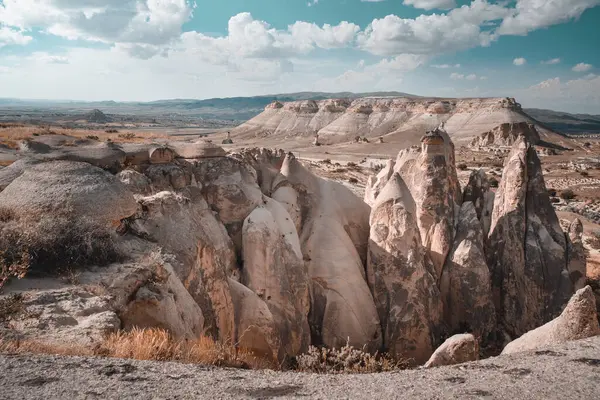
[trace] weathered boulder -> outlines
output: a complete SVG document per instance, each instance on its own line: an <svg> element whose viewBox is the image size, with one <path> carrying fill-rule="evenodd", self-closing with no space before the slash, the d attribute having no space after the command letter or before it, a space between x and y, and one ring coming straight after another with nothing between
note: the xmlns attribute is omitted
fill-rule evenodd
<svg viewBox="0 0 600 400"><path fill-rule="evenodd" d="M555 319L538 328L528 332L522 336L508 344L504 349L502 354L509 354L536 349L562 343L568 341L578 340L594 336L600 335L600 328L596 314L596 305L594 295L590 286L586 286L585 288L578 290L568 303L561 315Z"/></svg>
<svg viewBox="0 0 600 400"><path fill-rule="evenodd" d="M199 188L189 187L183 193L161 192L152 196L139 199L140 211L128 221L131 232L140 237L155 243L177 258L172 263L178 277L183 281L184 285L203 311L205 329L208 334L223 340L229 340L235 337L234 312L227 278L236 274L237 270L233 245L224 227L215 217L202 197Z"/></svg>
<svg viewBox="0 0 600 400"><path fill-rule="evenodd" d="M513 146L518 141L520 137L524 137L529 142L536 145L540 140L540 136L534 124L526 122L517 122L515 123L504 123L487 132L482 134L471 141L470 146L475 147L502 146Z"/></svg>
<svg viewBox="0 0 600 400"><path fill-rule="evenodd" d="M65 161L54 161L34 165L27 169L0 193L0 206L31 215L40 215L44 213L63 212L68 212L75 216L88 217L100 223L112 225L118 225L121 220L134 214L137 209L137 204L131 192L116 177L101 169L86 163Z"/></svg>
<svg viewBox="0 0 600 400"><path fill-rule="evenodd" d="M330 347L340 347L348 343L356 347L365 347L367 351L375 351L381 347L381 332L377 312L365 276L364 262L367 250L369 207L348 189L337 183L319 178L307 170L290 152L284 161L281 171L297 194L301 218L300 240L311 283L311 311L309 317L312 334L312 344L324 344Z"/></svg>
<svg viewBox="0 0 600 400"><path fill-rule="evenodd" d="M577 218L570 224L568 234L569 239L568 248L568 272L575 291L585 287L587 267L586 269L587 261L586 254L582 239L583 235L583 225L580 219Z"/></svg>
<svg viewBox="0 0 600 400"><path fill-rule="evenodd" d="M384 168L375 176L369 176L365 190L364 200L368 205L373 206L379 194L383 189L387 183L390 179L394 172L395 162L392 160L388 160Z"/></svg>
<svg viewBox="0 0 600 400"><path fill-rule="evenodd" d="M546 189L539 159L533 146L523 138L517 141L505 163L503 177L496 194L486 254L492 277L492 284L499 325L506 334L514 338L551 320L559 314L573 292L567 269L567 243Z"/></svg>
<svg viewBox="0 0 600 400"><path fill-rule="evenodd" d="M368 260L368 279L382 326L384 349L397 357L414 360L418 365L425 362L432 354L436 344L435 339L441 332L440 326L442 306L435 279L428 270L425 250L421 245L419 232L415 219L415 208L414 201L406 185L398 173L394 173L389 182L383 189L373 207L370 218L371 227Z"/></svg>
<svg viewBox="0 0 600 400"><path fill-rule="evenodd" d="M149 195L152 191L151 186L151 182L148 177L134 170L130 169L127 169L122 171L116 175L118 178L132 193L140 195Z"/></svg>
<svg viewBox="0 0 600 400"><path fill-rule="evenodd" d="M287 211L277 202L268 198L264 205L257 208L246 218L243 228L243 255L244 265L241 282L255 293L268 305L278 330L282 345L289 356L294 356L306 351L310 342L310 331L307 318L310 306L308 274L302 258L299 239L294 225Z"/></svg>
<svg viewBox="0 0 600 400"><path fill-rule="evenodd" d="M230 279L229 284L231 291L235 313L235 326L237 327L238 335L234 343L241 349L247 350L260 357L264 357L271 360L282 360L284 354L281 345L278 333L278 328L273 316L267 305L258 295L248 288L240 283Z"/></svg>
<svg viewBox="0 0 600 400"><path fill-rule="evenodd" d="M489 181L485 172L483 169L482 169L472 171L467 184L464 189L463 196L463 202L472 202L475 207L477 217L481 223L485 237L489 232L495 197L494 192L491 191Z"/></svg>
<svg viewBox="0 0 600 400"><path fill-rule="evenodd" d="M481 226L477 217L475 206L470 202L465 202L461 207L457 222L456 234L453 247L444 266L440 283L441 300L444 306L444 321L452 333L469 331L485 340L496 329L496 318L494 305L492 299L491 281L484 251L484 238Z"/></svg>
<svg viewBox="0 0 600 400"><path fill-rule="evenodd" d="M449 365L454 365L479 360L479 345L475 337L471 334L457 334L446 340L434 353L424 366L426 368L437 367Z"/></svg>
<svg viewBox="0 0 600 400"><path fill-rule="evenodd" d="M113 303L121 321L121 328L127 330L135 327L140 328L160 328L168 331L176 338L196 339L204 335L204 319L202 310L187 290L170 265L162 254L155 252L140 264L124 265L113 265L109 270L112 274L104 273L106 290L113 295Z"/></svg>

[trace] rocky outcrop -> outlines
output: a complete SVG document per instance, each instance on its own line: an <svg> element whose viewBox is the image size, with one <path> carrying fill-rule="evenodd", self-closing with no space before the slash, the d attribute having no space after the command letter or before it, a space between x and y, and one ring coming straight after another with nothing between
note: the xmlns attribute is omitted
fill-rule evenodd
<svg viewBox="0 0 600 400"><path fill-rule="evenodd" d="M485 340L496 328L495 311L492 296L490 274L487 266L484 249L484 236L473 203L465 202L462 206L458 217L456 233L453 247L444 266L440 282L440 290L442 301L444 305L444 319L451 332L468 331Z"/></svg>
<svg viewBox="0 0 600 400"><path fill-rule="evenodd" d="M282 175L287 179L287 185L296 192L301 219L300 239L304 258L311 281L311 293L312 303L309 318L312 334L312 344L324 344L330 347L340 347L347 344L373 351L379 349L381 344L381 332L377 312L365 276L364 264L367 251L369 207L348 189L337 183L319 178L308 171L292 154L288 154L281 168ZM288 203L288 208L294 204Z"/></svg>
<svg viewBox="0 0 600 400"><path fill-rule="evenodd" d="M41 215L45 213L68 212L74 216L90 218L100 223L110 225L119 225L121 220L134 214L137 209L137 204L131 192L113 175L101 169L86 163L63 161L56 161L33 165L10 183L0 194L0 206L31 215Z"/></svg>
<svg viewBox="0 0 600 400"><path fill-rule="evenodd" d="M384 168L375 176L370 176L368 179L365 190L364 201L370 206L372 207L380 193L393 175L394 171L395 162L392 160L388 160Z"/></svg>
<svg viewBox="0 0 600 400"><path fill-rule="evenodd" d="M571 299L560 316L544 325L525 334L507 345L501 354L509 354L536 349L562 343L568 341L578 340L594 336L600 335L600 328L596 314L595 299L591 288L588 286L576 292L576 293Z"/></svg>
<svg viewBox="0 0 600 400"><path fill-rule="evenodd" d="M397 357L411 360L418 364L425 362L434 350L440 331L442 305L435 278L431 274L427 264L426 252L421 243L420 236L415 217L415 203L406 185L398 173L394 173L390 180L378 197L371 213L370 222L371 227L368 260L368 279L382 326L384 350Z"/></svg>
<svg viewBox="0 0 600 400"><path fill-rule="evenodd" d="M568 232L568 271L575 291L582 289L585 285L587 275L586 260L586 253L583 244L583 225L580 219L577 218L570 224Z"/></svg>
<svg viewBox="0 0 600 400"><path fill-rule="evenodd" d="M492 284L499 325L506 334L514 338L549 321L557 316L572 294L572 287L567 269L567 243L556 214L552 206L544 181L539 159L533 146L521 137L513 148L505 163L503 178L497 191L486 253L492 277Z"/></svg>
<svg viewBox="0 0 600 400"><path fill-rule="evenodd" d="M304 101L285 103L274 103L266 107L264 112L234 129L232 135L237 138L246 138L270 136L278 137L284 140L292 136L311 138L318 134L322 144L350 141L359 136L371 138L389 135L404 142L406 146L418 144L423 131L433 129L444 122L447 131L454 142L464 145L469 144L473 139L502 125L513 126L536 124L534 120L524 113L519 103L513 98L450 99L373 97L354 99L330 99L319 101ZM565 138L547 129L540 129L540 136L547 142L566 142Z"/></svg>
<svg viewBox="0 0 600 400"><path fill-rule="evenodd" d="M517 123L504 123L496 127L490 131L484 133L472 140L470 144L471 147L502 147L500 146L510 147L514 145L520 137L524 137L529 142L536 145L540 140L540 136L536 128L532 123L526 122L519 122Z"/></svg>
<svg viewBox="0 0 600 400"><path fill-rule="evenodd" d="M424 367L428 368L460 364L472 361L475 361L479 359L479 346L475 337L471 334L459 334L451 337L444 342L434 353L429 360L425 363Z"/></svg>
<svg viewBox="0 0 600 400"><path fill-rule="evenodd" d="M481 169L472 171L467 184L464 189L463 196L463 201L473 203L476 211L477 217L481 223L484 235L486 236L489 232L494 203L495 194L490 189L489 181L484 170Z"/></svg>
<svg viewBox="0 0 600 400"><path fill-rule="evenodd" d="M263 206L258 207L246 218L243 228L243 256L244 266L241 282L256 294L266 303L273 316L274 322L277 326L281 342L287 355L294 356L306 351L310 342L310 331L307 318L310 306L308 274L302 258L299 239L294 224L286 210L276 201L268 199Z"/></svg>

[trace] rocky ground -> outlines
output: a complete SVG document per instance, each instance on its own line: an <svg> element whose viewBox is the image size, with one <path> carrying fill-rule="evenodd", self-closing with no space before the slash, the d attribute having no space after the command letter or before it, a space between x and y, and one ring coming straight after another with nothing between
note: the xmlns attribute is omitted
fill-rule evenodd
<svg viewBox="0 0 600 400"><path fill-rule="evenodd" d="M429 370L413 370L388 373L357 375L326 375L284 372L239 370L180 364L77 357L7 355L0 355L0 399L84 399L107 398L132 399L195 399L199 398L222 399L238 398L255 399L288 398L338 399L359 398L393 399L402 398L441 399L592 399L600 397L600 336L523 354L491 358L483 361Z"/></svg>

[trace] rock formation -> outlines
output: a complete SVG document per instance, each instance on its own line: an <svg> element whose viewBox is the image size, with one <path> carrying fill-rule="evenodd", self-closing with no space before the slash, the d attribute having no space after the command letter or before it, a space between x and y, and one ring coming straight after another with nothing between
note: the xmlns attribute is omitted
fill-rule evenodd
<svg viewBox="0 0 600 400"><path fill-rule="evenodd" d="M560 316L544 325L525 334L519 338L509 343L504 349L502 354L509 354L536 349L562 343L568 341L577 340L600 335L600 328L596 314L596 310L595 299L591 288L588 286L578 291L573 296Z"/></svg>
<svg viewBox="0 0 600 400"><path fill-rule="evenodd" d="M486 253L492 277L492 284L499 325L509 337L514 338L549 321L558 315L573 292L567 268L567 243L556 214L552 206L544 181L539 159L533 146L522 137L516 143L506 161L502 180L496 193L495 201Z"/></svg>
<svg viewBox="0 0 600 400"><path fill-rule="evenodd" d="M368 270L368 278L382 326L384 350L398 357L412 360L417 363L424 363L434 350L440 331L442 305L435 279L430 272L425 250L422 245L415 217L415 203L406 185L398 173L394 173L374 204L370 219L371 230L369 247Z"/></svg>
<svg viewBox="0 0 600 400"><path fill-rule="evenodd" d="M586 257L585 250L582 239L583 235L583 225L580 219L575 219L569 227L568 234L569 243L568 244L568 272L575 291L581 289L585 286L586 278Z"/></svg>
<svg viewBox="0 0 600 400"><path fill-rule="evenodd" d="M477 216L481 223L484 235L486 236L489 232L494 203L495 194L490 189L489 181L484 171L481 169L472 172L468 182L464 189L463 196L463 201L472 203L474 204Z"/></svg>
<svg viewBox="0 0 600 400"><path fill-rule="evenodd" d="M444 342L434 353L429 360L425 363L424 367L429 368L450 365L461 364L467 362L479 360L479 346L475 337L471 334L459 334L451 337Z"/></svg>
<svg viewBox="0 0 600 400"><path fill-rule="evenodd" d="M520 136L525 137L527 141L533 144L537 144L540 140L540 136L536 128L532 123L524 122L519 122L517 123L504 123L493 129L473 139L470 144L470 147L499 147L503 146L508 147L512 147L517 141Z"/></svg>
<svg viewBox="0 0 600 400"><path fill-rule="evenodd" d="M464 202L459 213L454 244L444 266L440 282L440 290L442 301L444 305L444 319L451 333L468 331L485 340L496 328L495 310L492 298L490 274L487 266L484 249L484 238L480 222L477 217L474 205L470 202Z"/></svg>

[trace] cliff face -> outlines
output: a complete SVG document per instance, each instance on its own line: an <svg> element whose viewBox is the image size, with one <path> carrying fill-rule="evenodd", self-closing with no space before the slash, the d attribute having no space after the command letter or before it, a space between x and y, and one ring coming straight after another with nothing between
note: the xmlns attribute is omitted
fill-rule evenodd
<svg viewBox="0 0 600 400"><path fill-rule="evenodd" d="M284 136L313 136L318 133L320 140L326 143L340 142L352 139L356 136L376 137L396 133L414 131L418 138L428 129L436 127L441 123L446 123L446 129L457 142L466 141L503 123L532 122L530 118L522 112L521 105L511 98L438 99L408 98L363 98L355 100L333 99L318 101L303 101L284 103L275 102L266 107L264 112L235 129L234 134L243 137L268 136L273 135Z"/></svg>

